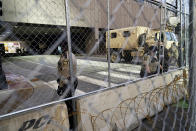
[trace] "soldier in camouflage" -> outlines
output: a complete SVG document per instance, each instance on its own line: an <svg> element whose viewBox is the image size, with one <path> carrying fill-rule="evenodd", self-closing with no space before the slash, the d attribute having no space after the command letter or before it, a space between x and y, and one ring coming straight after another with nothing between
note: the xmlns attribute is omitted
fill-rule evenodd
<svg viewBox="0 0 196 131"><path fill-rule="evenodd" d="M72 53L73 77L72 75L73 81L73 87L69 86L71 85L71 80L69 64L70 60L69 61L69 56L68 49L66 45L62 45L61 47L58 47L58 50L61 52L61 56L58 62L58 71L59 79L58 77L57 81L59 85L57 91L57 93L59 96L64 95L65 98L72 97L77 87L78 83L77 76L76 78L77 66L77 62L74 54ZM76 105L74 100L67 100L69 101L65 101L65 102L67 106L69 118L70 128L70 130L73 130L75 126L74 125L74 118L73 114L75 110L76 107L73 106Z"/></svg>
<svg viewBox="0 0 196 131"><path fill-rule="evenodd" d="M177 43L173 43L170 49L169 50L168 54L169 54L170 59L170 63L171 65L178 66L178 56L179 58L178 48L176 44Z"/></svg>
<svg viewBox="0 0 196 131"><path fill-rule="evenodd" d="M66 97L70 97L72 96L71 93L71 89L68 89L68 87L71 83L71 79L69 66L69 55L67 49L67 47L63 46L61 46L59 50L61 51L61 56L58 62L58 71L59 79L58 77L57 81L59 85L57 91L58 95L60 95L61 96L66 90L67 94L66 92ZM77 87L78 81L76 76L77 66L77 62L74 54L72 53L73 70L73 74L74 88L74 92Z"/></svg>
<svg viewBox="0 0 196 131"><path fill-rule="evenodd" d="M144 55L143 59L142 68L141 66L140 76L142 77L144 77L155 74L158 72L159 65L161 70L162 68L162 67L159 62L157 56L156 57L157 48L152 46L152 47L149 48L149 52Z"/></svg>

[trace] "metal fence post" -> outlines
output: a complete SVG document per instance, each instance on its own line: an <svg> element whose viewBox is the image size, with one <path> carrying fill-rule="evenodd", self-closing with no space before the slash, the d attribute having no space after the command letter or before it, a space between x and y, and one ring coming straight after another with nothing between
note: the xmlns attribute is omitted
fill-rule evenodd
<svg viewBox="0 0 196 131"><path fill-rule="evenodd" d="M110 78L111 69L110 64L111 58L110 54L111 55L110 51L111 53L110 46L110 0L107 0L108 15L108 23L107 27L108 25L107 29L108 27L107 37L108 41L107 45L108 51L107 57L108 61L108 87L111 87L111 76Z"/></svg>
<svg viewBox="0 0 196 131"><path fill-rule="evenodd" d="M183 25L182 27L182 0L180 0L180 67L183 66L184 66L184 62L182 61L184 61L183 56L183 46L182 33L183 35L182 29Z"/></svg>
<svg viewBox="0 0 196 131"><path fill-rule="evenodd" d="M189 65L187 63L187 57L188 59L187 54L187 32L186 34L187 27L186 16L187 18L186 11L186 7L184 10L184 36L185 48L184 46L185 50L184 48L185 54L185 66ZM184 3L185 3L185 2L184 1Z"/></svg>
<svg viewBox="0 0 196 131"><path fill-rule="evenodd" d="M163 5L161 1L160 8L160 32L159 36L158 49L158 55L159 63L162 63L161 62L161 54L162 56L161 51L161 46L162 38L161 37L163 32L162 31L163 29L162 28L163 24L162 26L163 20L163 11L162 13L163 8L162 5ZM160 71L160 64L158 66L158 73L162 73Z"/></svg>
<svg viewBox="0 0 196 131"><path fill-rule="evenodd" d="M189 60L189 93L190 97L189 99L191 106L191 122L189 130L196 130L196 124L195 126L196 116L196 108L194 108L196 103L196 82L195 84L196 78L195 76L196 72L196 44L193 43L196 43L196 39L194 31L195 31L196 27L196 20L195 22L196 15L195 10L196 12L195 0L190 0L189 6L190 6L190 37Z"/></svg>
<svg viewBox="0 0 196 131"><path fill-rule="evenodd" d="M167 11L166 7L166 3L164 0L163 6L164 4L163 9L164 14L163 17L163 26L162 24L163 28L163 33L166 38L165 28L167 27L165 27L166 25L166 11ZM163 68L161 73L165 72L164 71L164 67L165 65L164 64L165 60L164 62L165 58L165 45L166 47L165 41L165 37L163 40L163 45L162 49L163 47L162 52L162 64Z"/></svg>
<svg viewBox="0 0 196 131"><path fill-rule="evenodd" d="M72 96L74 96L74 88L73 84L74 86L73 82L74 84L73 71L73 66L72 53L71 40L70 25L70 13L69 4L69 0L65 0L66 16L66 21L67 37L68 46L69 62L70 60L69 65L69 70L71 78L71 86L70 84L71 92ZM72 116L70 117L74 117L71 119L74 121L70 122L70 127L71 129L72 127L74 131L77 130L77 116L75 114L71 114ZM72 113L76 112L76 102L75 100L71 100L72 106ZM68 120L70 121L70 119Z"/></svg>

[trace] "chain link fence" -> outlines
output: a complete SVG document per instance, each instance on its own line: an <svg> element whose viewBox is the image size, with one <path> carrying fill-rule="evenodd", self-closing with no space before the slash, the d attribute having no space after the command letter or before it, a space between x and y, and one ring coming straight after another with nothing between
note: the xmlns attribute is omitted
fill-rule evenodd
<svg viewBox="0 0 196 131"><path fill-rule="evenodd" d="M5 73L8 89L0 91L0 130L111 130L194 130L194 102L194 72L193 68L194 60L192 25L194 23L193 18L193 8L194 2L190 0L167 0L163 1L159 0L34 0L30 1L20 0L0 0L0 52L2 59L2 75ZM64 67L68 69L69 78L64 78L63 82L67 81L65 91L60 97L57 93L61 83L58 81L62 74L59 70L59 59L65 56L65 51L67 51L66 58L68 64ZM78 85L74 82L77 77ZM71 91L71 96L67 96ZM77 86L76 91L73 87ZM75 60L77 64L75 69Z"/></svg>

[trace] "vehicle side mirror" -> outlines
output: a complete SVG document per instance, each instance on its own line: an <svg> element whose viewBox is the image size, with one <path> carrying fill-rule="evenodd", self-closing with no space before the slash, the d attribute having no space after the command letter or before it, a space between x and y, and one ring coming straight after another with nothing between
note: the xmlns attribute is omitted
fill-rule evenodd
<svg viewBox="0 0 196 131"><path fill-rule="evenodd" d="M58 46L58 53L61 54L62 54L62 51L61 46Z"/></svg>

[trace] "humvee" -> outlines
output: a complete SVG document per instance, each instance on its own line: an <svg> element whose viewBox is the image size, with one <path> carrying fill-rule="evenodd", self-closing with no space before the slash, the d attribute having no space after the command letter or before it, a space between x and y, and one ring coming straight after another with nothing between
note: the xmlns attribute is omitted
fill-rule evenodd
<svg viewBox="0 0 196 131"><path fill-rule="evenodd" d="M132 60L134 56L135 57L141 57L143 56L145 52L147 52L149 47L154 46L158 46L159 43L162 48L164 46L168 51L172 46L174 42L176 46L178 46L178 42L175 34L171 31L167 30L163 33L164 32L160 33L160 29L151 29L147 27L137 26L136 27L132 27L119 29L113 30L110 31L110 46L111 50L110 52L111 58L111 62L120 62L122 58L127 62ZM106 34L106 48L108 48L108 44L107 33ZM161 39L160 37L161 35Z"/></svg>
<svg viewBox="0 0 196 131"><path fill-rule="evenodd" d="M146 37L146 32L150 29L147 27L137 26L135 27L131 27L118 29L114 30L110 30L110 46L111 50L110 52L111 58L111 62L120 62L121 58L124 58L126 62L127 61L131 61L134 55L135 56L143 56L144 52L145 41ZM108 48L108 43L107 34L108 34L106 31L106 48Z"/></svg>

